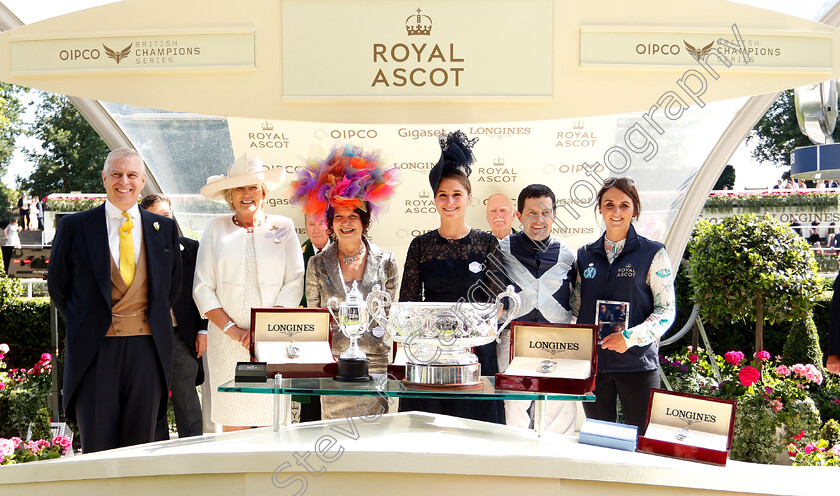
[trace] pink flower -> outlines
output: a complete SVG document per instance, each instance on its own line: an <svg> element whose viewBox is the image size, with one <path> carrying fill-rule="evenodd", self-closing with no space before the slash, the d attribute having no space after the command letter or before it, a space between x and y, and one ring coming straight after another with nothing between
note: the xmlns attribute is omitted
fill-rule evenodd
<svg viewBox="0 0 840 496"><path fill-rule="evenodd" d="M22 439L16 436L13 437L9 439L14 443L14 447L17 448L19 447L22 442Z"/></svg>
<svg viewBox="0 0 840 496"><path fill-rule="evenodd" d="M787 366L783 365L779 365L775 370L775 372L779 375L784 377L788 377L791 373L790 369Z"/></svg>
<svg viewBox="0 0 840 496"><path fill-rule="evenodd" d="M14 442L9 439L0 438L0 456L6 457L11 456L14 454L15 447Z"/></svg>
<svg viewBox="0 0 840 496"><path fill-rule="evenodd" d="M817 450L817 446L814 442L810 442L812 443L807 444L804 449L804 453L807 455Z"/></svg>
<svg viewBox="0 0 840 496"><path fill-rule="evenodd" d="M771 401L770 400L770 405L774 411L774 412L778 412L777 413L783 409L783 405L781 401L776 399Z"/></svg>
<svg viewBox="0 0 840 496"><path fill-rule="evenodd" d="M835 457L836 457L840 458L840 444L836 444L829 450L831 454Z"/></svg>
<svg viewBox="0 0 840 496"><path fill-rule="evenodd" d="M768 351L763 350L756 353L756 358L760 360L766 360L770 359L770 355Z"/></svg>
<svg viewBox="0 0 840 496"><path fill-rule="evenodd" d="M52 360L52 355L49 353L43 353L41 356L41 361L44 362L48 362Z"/></svg>
<svg viewBox="0 0 840 496"><path fill-rule="evenodd" d="M0 352L6 354L4 353L8 353L10 350L9 346L5 343L0 343Z"/></svg>
<svg viewBox="0 0 840 496"><path fill-rule="evenodd" d="M687 349L688 349L689 352L693 351L693 347L692 345L688 345Z"/></svg>
<svg viewBox="0 0 840 496"><path fill-rule="evenodd" d="M71 448L71 442L67 437L62 435L58 435L52 440L52 444L61 447L61 453L64 454Z"/></svg>
<svg viewBox="0 0 840 496"><path fill-rule="evenodd" d="M809 380L819 385L823 382L823 378L821 373L815 365L811 364L807 364L805 368L805 377Z"/></svg>
<svg viewBox="0 0 840 496"><path fill-rule="evenodd" d="M739 380L743 386L748 387L756 383L760 378L760 374L758 370L754 367L748 365L742 368L738 374Z"/></svg>
<svg viewBox="0 0 840 496"><path fill-rule="evenodd" d="M688 359L691 363L695 363L697 362L699 358L698 355L694 354L690 354L692 355L689 355Z"/></svg>
<svg viewBox="0 0 840 496"><path fill-rule="evenodd" d="M739 351L730 351L725 353L724 357L726 362L732 365L736 365L740 363L740 362L744 360L744 354Z"/></svg>
<svg viewBox="0 0 840 496"><path fill-rule="evenodd" d="M0 383L0 390L6 389L5 388L5 384L1 382Z"/></svg>
<svg viewBox="0 0 840 496"><path fill-rule="evenodd" d="M795 444L790 442L787 446L787 451L789 456L795 456L797 453L797 449Z"/></svg>
<svg viewBox="0 0 840 496"><path fill-rule="evenodd" d="M806 369L804 365L800 364L796 364L791 367L791 369L793 373L798 375L804 377Z"/></svg>

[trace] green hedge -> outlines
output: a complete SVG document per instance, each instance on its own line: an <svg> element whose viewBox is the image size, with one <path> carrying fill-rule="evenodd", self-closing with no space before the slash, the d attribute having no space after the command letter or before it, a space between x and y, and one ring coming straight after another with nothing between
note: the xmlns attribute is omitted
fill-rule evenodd
<svg viewBox="0 0 840 496"><path fill-rule="evenodd" d="M10 368L32 367L45 352L55 353L51 346L50 309L50 300L46 297L40 298L10 298L0 309L0 342L9 344L11 350L5 359ZM59 318L59 350L63 352L64 342L64 320Z"/></svg>

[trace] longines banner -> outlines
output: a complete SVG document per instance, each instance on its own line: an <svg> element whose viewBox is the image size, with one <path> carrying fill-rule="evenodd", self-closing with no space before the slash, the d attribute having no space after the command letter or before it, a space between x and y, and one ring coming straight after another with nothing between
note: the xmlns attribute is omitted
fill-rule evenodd
<svg viewBox="0 0 840 496"><path fill-rule="evenodd" d="M148 108L242 118L416 126L461 123L489 123L568 119L646 111L668 90L682 107L702 107L708 102L769 93L840 77L840 30L819 23L724 0L647 0L640 2L617 0L336 0L125 0L16 28L1 34L0 80L69 95Z"/></svg>

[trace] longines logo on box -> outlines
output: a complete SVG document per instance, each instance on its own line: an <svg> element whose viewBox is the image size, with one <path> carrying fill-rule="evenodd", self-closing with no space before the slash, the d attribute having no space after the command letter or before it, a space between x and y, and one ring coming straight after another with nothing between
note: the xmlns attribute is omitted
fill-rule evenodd
<svg viewBox="0 0 840 496"><path fill-rule="evenodd" d="M433 45L421 41L406 43L372 43L373 64L380 64L370 86L376 88L413 86L422 87L428 84L437 87L460 87L462 74L466 68L459 65L465 61L463 57L459 57L454 43L433 43ZM407 36L429 36L432 29L432 19L418 8L416 16L413 14L406 19L405 26Z"/></svg>
<svg viewBox="0 0 840 496"><path fill-rule="evenodd" d="M494 183L517 183L518 175L512 167L506 166L503 158L499 157L493 160L493 167L478 167L478 177L477 182Z"/></svg>
<svg viewBox="0 0 840 496"><path fill-rule="evenodd" d="M568 342L568 343L552 341L529 341L529 349L540 349L553 356L568 351L578 351L580 348L580 344L576 342Z"/></svg>
<svg viewBox="0 0 840 496"><path fill-rule="evenodd" d="M288 148L290 144L289 140L282 131L275 131L273 123L265 121L260 125L260 130L248 133L249 149L277 149Z"/></svg>
<svg viewBox="0 0 840 496"><path fill-rule="evenodd" d="M483 136L492 137L498 139L508 138L513 136L524 135L531 135L531 127L470 127L466 133L469 135Z"/></svg>
<svg viewBox="0 0 840 496"><path fill-rule="evenodd" d="M362 128L358 129L333 129L329 130L320 128L314 131L314 137L319 140L327 139L336 140L341 139L345 140L360 139L372 139L378 137L378 132L374 129L366 129Z"/></svg>
<svg viewBox="0 0 840 496"><path fill-rule="evenodd" d="M434 199L431 191L423 187L418 193L416 199L406 199L404 213L409 214L431 214L437 212Z"/></svg>
<svg viewBox="0 0 840 496"><path fill-rule="evenodd" d="M308 332L315 332L315 324L274 324L270 323L265 326L267 327L266 332L276 332L291 337L297 334Z"/></svg>
<svg viewBox="0 0 840 496"><path fill-rule="evenodd" d="M665 407L665 415L675 417L690 425L703 422L710 423L716 423L716 416L711 414L680 409L673 409L669 407Z"/></svg>
<svg viewBox="0 0 840 496"><path fill-rule="evenodd" d="M559 131L557 134L557 141L555 147L570 148L585 148L595 146L597 142L597 138L594 131L585 129L585 123L579 120L572 124L572 130Z"/></svg>

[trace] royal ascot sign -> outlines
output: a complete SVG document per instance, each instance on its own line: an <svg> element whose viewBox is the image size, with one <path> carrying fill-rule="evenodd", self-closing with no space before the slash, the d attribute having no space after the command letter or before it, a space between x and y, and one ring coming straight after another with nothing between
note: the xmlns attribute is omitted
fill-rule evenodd
<svg viewBox="0 0 840 496"><path fill-rule="evenodd" d="M351 2L332 2L324 0L284 0L282 10L283 54L283 98L386 97L428 97L547 98L552 96L553 81L552 22L554 1L550 0L470 0L455 2L443 0L423 0L418 8L408 11L405 3L388 0L369 1L363 10ZM485 33L496 33L491 36L478 37L466 26L480 26Z"/></svg>
<svg viewBox="0 0 840 496"><path fill-rule="evenodd" d="M671 67L697 67L698 63L705 67L727 68L727 72L739 71L796 72L830 73L832 65L831 51L832 37L830 33L812 33L785 31L743 31L734 26L730 29L709 29L705 30L656 27L635 28L604 26L583 26L581 30L581 68L616 69L624 68L658 70Z"/></svg>
<svg viewBox="0 0 840 496"><path fill-rule="evenodd" d="M40 37L36 39L16 38L11 43L11 74L33 76L53 74L59 72L68 74L79 73L157 72L176 70L255 70L253 29L218 32L170 32L155 34L144 32L113 35Z"/></svg>

